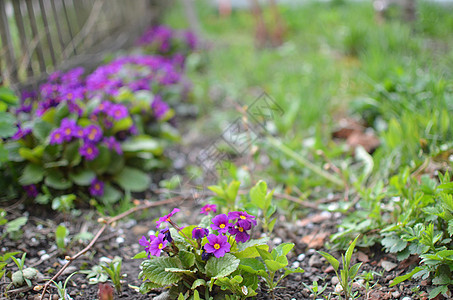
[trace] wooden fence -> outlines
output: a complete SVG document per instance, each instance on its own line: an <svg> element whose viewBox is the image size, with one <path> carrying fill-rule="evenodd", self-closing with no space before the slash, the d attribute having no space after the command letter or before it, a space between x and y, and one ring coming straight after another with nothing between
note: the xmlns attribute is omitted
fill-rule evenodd
<svg viewBox="0 0 453 300"><path fill-rule="evenodd" d="M58 69L64 70L78 65L94 67L96 62L103 58L106 50L111 51L132 44L159 13L156 1L146 0L0 0L0 37L1 41L0 54L0 84L7 84L13 86L26 83L34 84L51 72Z"/></svg>

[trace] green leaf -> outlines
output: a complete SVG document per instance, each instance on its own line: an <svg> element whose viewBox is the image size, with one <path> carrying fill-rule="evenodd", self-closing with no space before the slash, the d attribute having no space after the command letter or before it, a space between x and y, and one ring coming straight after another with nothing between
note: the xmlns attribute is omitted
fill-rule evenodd
<svg viewBox="0 0 453 300"><path fill-rule="evenodd" d="M268 231L271 232L272 232L277 220L277 218L275 218L269 223L268 227Z"/></svg>
<svg viewBox="0 0 453 300"><path fill-rule="evenodd" d="M64 151L63 156L64 159L68 162L70 166L75 166L79 164L81 162L82 158L79 150L80 144L77 142L73 142L68 145Z"/></svg>
<svg viewBox="0 0 453 300"><path fill-rule="evenodd" d="M360 235L359 234L349 246L347 250L345 255L345 259L346 265L344 267L347 269L349 269L349 267L353 252L358 239Z"/></svg>
<svg viewBox="0 0 453 300"><path fill-rule="evenodd" d="M28 219L27 217L20 217L18 218L8 222L6 225L6 232L9 233L17 231L23 226L27 223Z"/></svg>
<svg viewBox="0 0 453 300"><path fill-rule="evenodd" d="M194 270L190 270L178 268L165 268L166 273L167 272L178 273L187 274L191 274L197 272Z"/></svg>
<svg viewBox="0 0 453 300"><path fill-rule="evenodd" d="M270 272L275 272L281 269L282 269L288 265L288 262L285 256L281 256L276 259L278 260L264 260L265 263Z"/></svg>
<svg viewBox="0 0 453 300"><path fill-rule="evenodd" d="M140 293L144 294L148 294L151 290L161 288L162 286L163 285L156 284L152 282L146 282L142 283L139 289Z"/></svg>
<svg viewBox="0 0 453 300"><path fill-rule="evenodd" d="M256 248L257 251L263 260L272 260L274 259L272 255L269 252L259 248Z"/></svg>
<svg viewBox="0 0 453 300"><path fill-rule="evenodd" d="M267 204L265 200L267 191L267 185L265 181L260 180L255 186L250 189L250 196L251 202L260 208L264 211L267 207L266 204Z"/></svg>
<svg viewBox="0 0 453 300"><path fill-rule="evenodd" d="M283 243L273 249L271 253L274 259L275 259L279 256L285 256L294 248L295 244L293 243Z"/></svg>
<svg viewBox="0 0 453 300"><path fill-rule="evenodd" d="M260 254L257 250L256 247L260 248L263 252L268 252L269 246L266 244L269 240L268 236L264 238L250 240L246 242L238 244L238 247L236 252L231 254L233 254L238 258L251 258L260 256Z"/></svg>
<svg viewBox="0 0 453 300"><path fill-rule="evenodd" d="M122 143L121 147L124 152L149 152L154 154L155 155L161 155L163 151L163 149L161 145L154 139L149 136L145 135L138 135L140 136L135 136L129 139Z"/></svg>
<svg viewBox="0 0 453 300"><path fill-rule="evenodd" d="M50 170L49 169L48 174L45 178L45 184L50 187L58 190L62 190L69 189L73 184L71 180L66 179L61 171L57 170L53 169L55 170Z"/></svg>
<svg viewBox="0 0 453 300"><path fill-rule="evenodd" d="M17 105L19 100L15 93L11 88L3 86L0 86L0 101L1 101L9 105L9 106L13 106Z"/></svg>
<svg viewBox="0 0 453 300"><path fill-rule="evenodd" d="M111 162L111 153L109 149L105 146L99 146L99 154L94 160L88 161L87 162L88 167L91 169L96 171L96 173L101 174L107 170Z"/></svg>
<svg viewBox="0 0 453 300"><path fill-rule="evenodd" d="M122 195L123 194L114 187L108 183L105 183L104 186L104 192L102 196L98 198L106 205L116 203L117 201L121 199Z"/></svg>
<svg viewBox="0 0 453 300"><path fill-rule="evenodd" d="M193 283L191 289L193 290L200 286L206 286L207 283L206 282L204 279L196 279Z"/></svg>
<svg viewBox="0 0 453 300"><path fill-rule="evenodd" d="M208 189L217 194L219 197L224 198L225 198L226 195L221 186L213 185L215 186L208 186Z"/></svg>
<svg viewBox="0 0 453 300"><path fill-rule="evenodd" d="M412 278L412 276L419 272L423 270L423 268L419 267L415 267L411 272L401 276L396 277L393 281L389 286L392 287L402 282L411 278Z"/></svg>
<svg viewBox="0 0 453 300"><path fill-rule="evenodd" d="M7 138L12 136L16 133L17 129L15 125L16 121L14 116L9 113L0 111L0 137L3 138Z"/></svg>
<svg viewBox="0 0 453 300"><path fill-rule="evenodd" d="M260 261L256 259L252 258L242 258L244 259L240 259L240 262L239 269L243 270L249 273L256 274L258 274L258 271L266 271L265 265Z"/></svg>
<svg viewBox="0 0 453 300"><path fill-rule="evenodd" d="M132 257L132 259L143 259L149 257L146 255L148 255L146 251L143 251L139 253Z"/></svg>
<svg viewBox="0 0 453 300"><path fill-rule="evenodd" d="M56 239L57 247L60 249L64 249L66 245L65 244L65 238L67 237L68 233L68 232L67 228L63 225L59 225L56 230Z"/></svg>
<svg viewBox="0 0 453 300"><path fill-rule="evenodd" d="M228 199L232 202L236 199L239 189L241 182L239 181L233 180L228 186L226 190L226 195Z"/></svg>
<svg viewBox="0 0 453 300"><path fill-rule="evenodd" d="M327 253L322 251L318 251L319 254L321 255L331 264L335 271L338 271L339 265L340 264L338 260L336 259L331 255Z"/></svg>
<svg viewBox="0 0 453 300"><path fill-rule="evenodd" d="M22 185L26 185L35 184L41 182L44 176L45 171L43 167L39 165L35 164L28 164L24 169L22 174L20 178L19 179L19 183Z"/></svg>
<svg viewBox="0 0 453 300"><path fill-rule="evenodd" d="M239 266L240 260L228 253L226 253L225 256L219 258L213 257L209 258L206 264L206 268L207 276L212 278L211 280L227 276L234 272Z"/></svg>
<svg viewBox="0 0 453 300"><path fill-rule="evenodd" d="M384 238L383 238L381 242L381 243L384 247L388 251L391 253L395 253L401 251L406 248L407 244L407 242L396 236L388 236Z"/></svg>
<svg viewBox="0 0 453 300"><path fill-rule="evenodd" d="M118 133L117 132L130 129L133 124L133 119L132 121L131 117L127 117L117 121L116 120L112 129L114 133Z"/></svg>
<svg viewBox="0 0 453 300"><path fill-rule="evenodd" d="M82 170L76 173L70 173L69 177L74 183L80 186L89 186L95 178L96 177L96 173L94 171L87 169L82 169Z"/></svg>
<svg viewBox="0 0 453 300"><path fill-rule="evenodd" d="M126 167L112 179L121 186L125 190L136 192L140 192L144 191L149 187L150 183L150 179L148 175L141 171L135 168Z"/></svg>
<svg viewBox="0 0 453 300"><path fill-rule="evenodd" d="M141 263L142 271L139 276L152 282L161 285L168 285L176 283L182 279L182 273L174 273L165 271L166 268L182 268L182 265L177 257L157 257L143 262Z"/></svg>
<svg viewBox="0 0 453 300"><path fill-rule="evenodd" d="M285 274L284 272L283 278L291 274L298 273L304 273L305 271L299 267L295 269L285 269Z"/></svg>
<svg viewBox="0 0 453 300"><path fill-rule="evenodd" d="M356 276L362 264L363 263L358 263L354 265L350 268L349 273L349 277L352 279L354 279Z"/></svg>
<svg viewBox="0 0 453 300"><path fill-rule="evenodd" d="M195 257L194 253L183 250L180 250L178 254L179 257L182 264L184 268L188 268L192 267L195 263Z"/></svg>
<svg viewBox="0 0 453 300"><path fill-rule="evenodd" d="M49 135L53 127L51 124L43 120L37 119L34 123L32 128L32 132L35 137L42 143L46 141L46 139Z"/></svg>
<svg viewBox="0 0 453 300"><path fill-rule="evenodd" d="M430 290L428 295L430 300L434 298L440 294L442 294L447 293L449 289L447 285L440 285L442 286L438 286Z"/></svg>

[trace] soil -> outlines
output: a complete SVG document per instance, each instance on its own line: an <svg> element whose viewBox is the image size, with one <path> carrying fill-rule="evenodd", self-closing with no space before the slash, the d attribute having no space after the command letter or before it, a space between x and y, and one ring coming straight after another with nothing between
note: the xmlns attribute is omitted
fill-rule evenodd
<svg viewBox="0 0 453 300"><path fill-rule="evenodd" d="M51 278L65 262L64 257L68 255L72 256L85 247L90 241L79 242L72 237L80 232L96 233L101 226L96 220L95 214L91 211L84 211L77 217L53 213L39 207L27 207L19 206L9 213L10 217L28 216L28 223L22 228L23 234L20 239L12 240L8 237L2 240L1 253L13 251L27 252L26 266L38 269L45 278ZM294 267L300 267L306 271L301 274L292 274L282 281L279 288L274 293L275 299L314 299L309 290L303 284L310 286L313 281L318 281L321 287L327 284L324 296L338 288L338 280L333 269L316 250L321 250L331 253L337 258L341 256L341 252L333 252L324 248L324 244L332 233L336 233L336 227L341 220L341 214L313 211L304 218L292 223L281 217L272 235L271 244L276 245L283 242L293 242L296 246L289 256L290 264ZM153 299L161 292L157 291L144 296L132 288L140 286L142 280L138 279L140 260L131 259L134 255L142 250L138 242L141 236L147 234L149 230L154 228L153 220L172 207L151 209L119 222L116 226L106 230L97 242L86 254L75 260L58 281L64 281L67 276L76 271L90 269L104 260L113 259L116 255L122 258L122 273L127 275L124 280L121 294L115 295L115 299ZM360 272L365 271L373 271L379 273L371 285L375 284L366 297L364 287L355 282L354 287L362 295L358 299L426 299L426 289L430 284L426 280L420 283L406 282L392 288L387 287L396 276L406 273L413 263L418 262L412 258L399 263L394 256L383 252L377 247L369 249L358 249L353 256L354 262L363 262ZM76 274L69 280L67 291L74 300L97 299L98 284L90 284L85 274ZM26 287L19 289L9 286L10 280L6 278L0 283L1 291L0 299L39 299L40 293ZM201 206L191 199L177 205L182 209L178 219L194 224ZM70 234L66 251L57 249L55 241L55 229L60 224L64 224L68 229ZM256 299L272 299L271 293L262 284ZM58 299L56 288L50 288L51 297L45 299ZM13 272L18 268L11 262L6 269ZM335 295L330 299L337 299ZM255 232L256 236L261 232Z"/></svg>

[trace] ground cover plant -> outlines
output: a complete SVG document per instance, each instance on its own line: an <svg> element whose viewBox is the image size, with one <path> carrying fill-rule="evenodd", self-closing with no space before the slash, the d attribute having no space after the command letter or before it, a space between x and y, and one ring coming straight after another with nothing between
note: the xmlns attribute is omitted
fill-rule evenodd
<svg viewBox="0 0 453 300"><path fill-rule="evenodd" d="M7 89L0 90L2 127L1 168L5 178L4 196L14 200L24 185L36 203L49 203L56 209L69 213L73 204L95 205L99 210L72 226L63 213L53 225L36 222L36 215L20 215L16 206L0 211L2 251L0 266L2 294L18 299L32 296L32 287L73 299L151 298L192 299L443 299L451 297L452 221L451 148L452 75L451 71L452 21L449 4L419 3L417 20L408 24L396 18L377 25L371 3L315 2L293 7L282 5L277 8L284 21L283 45L259 49L254 38L257 22L249 11L236 8L228 15L219 16L216 7L197 2L196 9L208 50L199 53L194 34L169 28L187 28L184 7L176 5L168 11L163 24L146 32L130 56L112 57L88 75L78 69L52 75L36 94L24 94L20 101ZM179 123L173 118L186 109L186 101L194 101L196 118ZM154 185L148 176L170 164L173 168L163 174L163 181ZM111 210L101 208L117 202L126 203L115 218L104 215ZM235 141L232 126L239 123L245 133ZM269 113L255 120L256 106ZM65 136L67 130L82 130L81 136ZM263 17L273 19L272 11L263 7ZM20 127L9 126L11 117L20 120ZM55 246L38 255L50 239ZM151 201L132 200L152 195ZM91 221L101 213L100 225ZM12 275L23 282L12 284ZM54 281L42 282L42 274ZM183 133L175 135L175 126Z"/></svg>

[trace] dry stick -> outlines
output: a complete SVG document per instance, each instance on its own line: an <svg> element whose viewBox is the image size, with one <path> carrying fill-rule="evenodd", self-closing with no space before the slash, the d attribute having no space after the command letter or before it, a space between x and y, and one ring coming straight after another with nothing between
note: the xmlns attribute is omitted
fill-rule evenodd
<svg viewBox="0 0 453 300"><path fill-rule="evenodd" d="M132 208L127 211L116 216L102 221L104 224L91 241L85 248L73 256L64 258L69 261L53 276L51 280L44 284L43 289L41 296L41 299L44 299L48 286L60 276L64 271L72 262L92 248L92 247L100 237L107 227L113 223L135 212L153 207L162 205L181 200L183 198L179 196L173 197L168 199L155 202L149 202L143 205L137 206Z"/></svg>

